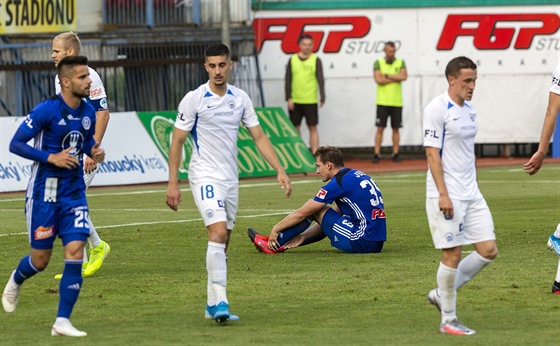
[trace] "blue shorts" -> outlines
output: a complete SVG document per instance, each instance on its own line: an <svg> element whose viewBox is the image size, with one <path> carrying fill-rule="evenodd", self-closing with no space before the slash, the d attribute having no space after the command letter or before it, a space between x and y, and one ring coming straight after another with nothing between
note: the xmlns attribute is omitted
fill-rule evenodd
<svg viewBox="0 0 560 346"><path fill-rule="evenodd" d="M356 234L357 229L352 223L349 217L340 214L331 208L330 207L323 217L321 225L322 230L331 241L332 246L342 251L349 253L380 253L383 247L384 241L372 241L366 240L361 237L351 237Z"/></svg>
<svg viewBox="0 0 560 346"><path fill-rule="evenodd" d="M40 201L29 198L26 201L25 212L31 248L41 250L45 250L52 249L55 240L57 236L61 238L64 246L73 241L81 241L86 242L90 234L89 223L89 211L86 199L71 200L61 201L53 203Z"/></svg>

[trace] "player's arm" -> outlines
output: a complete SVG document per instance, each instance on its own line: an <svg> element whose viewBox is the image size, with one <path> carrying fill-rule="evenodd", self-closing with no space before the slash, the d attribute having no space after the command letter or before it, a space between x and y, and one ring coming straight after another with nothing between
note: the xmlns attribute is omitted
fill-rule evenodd
<svg viewBox="0 0 560 346"><path fill-rule="evenodd" d="M273 147L270 141L262 129L261 125L257 125L249 128L248 129L259 151L265 159L277 172L277 179L282 189L286 190L285 194L288 198L290 196L292 191L291 184L290 180L284 169L281 165L277 157Z"/></svg>
<svg viewBox="0 0 560 346"><path fill-rule="evenodd" d="M524 164L524 170L530 175L536 174L542 166L545 157L548 151L550 141L555 129L558 114L560 111L560 95L552 92L549 92L549 99L541 135L538 149L527 163Z"/></svg>
<svg viewBox="0 0 560 346"><path fill-rule="evenodd" d="M295 110L294 109L294 104L292 100L292 77L291 60L289 60L287 66L286 64L285 81L285 98L287 102L288 108L291 111Z"/></svg>
<svg viewBox="0 0 560 346"><path fill-rule="evenodd" d="M299 208L288 215L274 226L273 227L269 235L269 248L276 250L278 249L279 245L277 241L279 233L302 222L307 218L312 218L312 216L316 214L325 207L325 203L321 203L311 199L304 204Z"/></svg>
<svg viewBox="0 0 560 346"><path fill-rule="evenodd" d="M440 156L440 148L425 146L427 160L433 178L439 193L439 206L445 217L449 219L453 218L453 205L448 193L444 178L443 168Z"/></svg>
<svg viewBox="0 0 560 346"><path fill-rule="evenodd" d="M389 80L398 82L405 81L407 78L407 71L405 66L403 66L399 72L400 73L394 74L389 74L386 76Z"/></svg>
<svg viewBox="0 0 560 346"><path fill-rule="evenodd" d="M324 79L323 68L321 60L317 57L316 64L316 76L318 84L319 89L320 99L319 106L321 107L324 105L326 96L325 95L325 84Z"/></svg>
<svg viewBox="0 0 560 346"><path fill-rule="evenodd" d="M166 202L169 207L177 212L178 207L181 203L181 193L179 187L179 181L178 174L179 168L182 158L182 149L186 139L187 139L189 132L175 127L173 131L172 139L169 151L168 166L169 164L169 178L166 196Z"/></svg>

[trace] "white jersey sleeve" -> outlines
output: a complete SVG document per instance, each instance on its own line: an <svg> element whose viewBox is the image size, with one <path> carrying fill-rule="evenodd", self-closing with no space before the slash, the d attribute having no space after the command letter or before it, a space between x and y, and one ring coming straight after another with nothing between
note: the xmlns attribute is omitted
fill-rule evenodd
<svg viewBox="0 0 560 346"><path fill-rule="evenodd" d="M549 90L551 92L560 95L560 64L558 64L555 69L553 73L552 80L552 84Z"/></svg>
<svg viewBox="0 0 560 346"><path fill-rule="evenodd" d="M423 128L424 140L423 145L426 147L442 148L446 111L445 98L439 97L432 100L426 107L423 114Z"/></svg>

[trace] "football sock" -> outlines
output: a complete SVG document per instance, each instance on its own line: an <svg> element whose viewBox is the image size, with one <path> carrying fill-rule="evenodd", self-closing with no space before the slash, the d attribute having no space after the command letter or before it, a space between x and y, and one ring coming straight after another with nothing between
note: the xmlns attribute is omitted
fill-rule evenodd
<svg viewBox="0 0 560 346"><path fill-rule="evenodd" d="M90 234L88 238L88 243L90 247L94 247L100 244L101 242L101 240L92 222L88 219L89 228L90 230Z"/></svg>
<svg viewBox="0 0 560 346"><path fill-rule="evenodd" d="M59 287L59 293L60 297L57 317L70 318L74 306L78 298L81 288L83 279L82 278L82 260L64 260L65 264Z"/></svg>
<svg viewBox="0 0 560 346"><path fill-rule="evenodd" d="M23 257L18 265L14 274L14 280L16 284L20 285L27 279L39 272L33 265L31 261L31 255L26 255L28 256Z"/></svg>
<svg viewBox="0 0 560 346"><path fill-rule="evenodd" d="M296 225L291 227L284 230L279 234L278 241L281 246L288 242L291 239L297 235L303 232L310 226L311 222L312 221L308 219L304 219L302 222Z"/></svg>
<svg viewBox="0 0 560 346"><path fill-rule="evenodd" d="M440 262L440 264L437 273L437 279L438 291L440 296L441 312L441 322L444 323L451 321L457 318L456 313L456 295L455 282L457 270L449 267Z"/></svg>
<svg viewBox="0 0 560 346"><path fill-rule="evenodd" d="M489 260L481 256L478 252L474 251L467 256L461 260L458 266L455 284L457 290L469 281L483 269L487 265L493 261Z"/></svg>
<svg viewBox="0 0 560 346"><path fill-rule="evenodd" d="M553 234L555 234L553 235L557 238L560 238L560 225L559 223L556 229Z"/></svg>
<svg viewBox="0 0 560 346"><path fill-rule="evenodd" d="M209 306L213 306L217 304L212 285L212 282L209 275L208 274L207 285L207 305Z"/></svg>
<svg viewBox="0 0 560 346"><path fill-rule="evenodd" d="M555 280L556 282L560 282L560 258L559 260L558 267Z"/></svg>
<svg viewBox="0 0 560 346"><path fill-rule="evenodd" d="M208 275L211 286L214 293L215 302L221 302L223 301L227 303L226 289L227 283L227 265L225 253L225 244L218 243L209 241L207 251L206 262Z"/></svg>

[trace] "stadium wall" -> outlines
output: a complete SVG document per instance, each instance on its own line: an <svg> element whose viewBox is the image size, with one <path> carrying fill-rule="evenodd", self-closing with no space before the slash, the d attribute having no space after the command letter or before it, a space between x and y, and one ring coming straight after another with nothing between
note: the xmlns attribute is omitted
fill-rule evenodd
<svg viewBox="0 0 560 346"><path fill-rule="evenodd" d="M477 143L538 143L551 79L551 72L559 61L560 41L559 32L560 22L558 5L496 6L482 6L474 7L371 8L314 10L257 10L253 24L266 105L286 107L284 88L285 65L291 55L297 51L297 39L302 32L314 35L317 55L322 59L326 83L326 104L320 111L320 123L319 127L321 144L335 145L341 147L372 147L375 128L375 103L376 87L373 77L373 62L383 56L383 46L386 41L395 41L398 49L397 56L405 59L409 78L403 84L404 105L401 145L422 145L422 110L432 98L445 91L447 86L444 76L445 64L453 57L465 55L473 59L478 65L478 79L473 102L478 114L479 131L476 139ZM391 145L391 139L387 131L382 145ZM302 126L302 137L307 140L306 126Z"/></svg>

